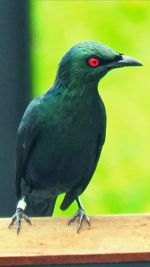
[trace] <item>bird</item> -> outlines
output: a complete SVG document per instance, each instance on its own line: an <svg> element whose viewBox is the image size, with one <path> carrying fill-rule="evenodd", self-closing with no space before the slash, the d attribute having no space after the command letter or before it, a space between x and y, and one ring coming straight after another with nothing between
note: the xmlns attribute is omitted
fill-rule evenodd
<svg viewBox="0 0 150 267"><path fill-rule="evenodd" d="M16 189L17 205L16 210L10 222L9 229L15 222L17 235L21 228L22 219L31 224L29 216L52 216L57 198L60 194L66 193L60 207L64 211L76 200L78 206L78 210L69 221L69 224L77 220L77 233L81 229L84 220L90 225L90 220L83 207L80 200L80 196L84 191L89 183L95 171L105 141L106 131L106 110L102 99L99 93L98 88L99 81L112 69L130 66L142 66L143 64L135 59L118 52L108 46L96 41L83 41L76 44L66 52L59 64L54 83L50 89L44 94L33 99L27 107L20 123L17 136L16 155Z"/></svg>

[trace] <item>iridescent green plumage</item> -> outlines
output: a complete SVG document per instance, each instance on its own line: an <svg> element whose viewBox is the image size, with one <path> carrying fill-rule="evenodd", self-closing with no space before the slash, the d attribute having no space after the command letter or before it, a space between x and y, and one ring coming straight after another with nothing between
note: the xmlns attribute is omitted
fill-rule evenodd
<svg viewBox="0 0 150 267"><path fill-rule="evenodd" d="M140 63L113 50L99 43L90 41L92 42L83 42L76 45L67 52L61 61L59 66L57 75L53 87L44 95L33 100L26 110L20 125L18 133L17 154L17 163L16 184L18 201L22 196L27 204L29 214L39 216L52 215L57 196L62 193L66 193L65 197L61 205L61 209L66 209L76 199L80 210L73 219L79 216L79 222L78 231L84 218L89 222L88 217L86 216L78 198L85 189L91 179L94 172L105 140L106 124L106 117L105 108L102 100L98 93L98 82L108 71L114 68L133 65L140 65ZM88 64L89 58L97 58L99 63L98 67L93 67ZM19 212L24 213L18 205ZM17 214L13 220L18 219Z"/></svg>

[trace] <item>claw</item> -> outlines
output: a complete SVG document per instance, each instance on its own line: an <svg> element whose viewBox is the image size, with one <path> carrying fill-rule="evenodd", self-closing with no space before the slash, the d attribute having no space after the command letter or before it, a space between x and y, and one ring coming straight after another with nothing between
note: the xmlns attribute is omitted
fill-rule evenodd
<svg viewBox="0 0 150 267"><path fill-rule="evenodd" d="M8 227L10 229L13 225L16 219L16 215L13 215L12 219Z"/></svg>
<svg viewBox="0 0 150 267"><path fill-rule="evenodd" d="M72 224L71 223L75 221L78 216L78 212L76 212L76 213L73 217L72 216L68 222L68 225Z"/></svg>
<svg viewBox="0 0 150 267"><path fill-rule="evenodd" d="M21 226L21 220L23 219L28 223L31 225L31 222L28 216L24 213L23 209L19 208L18 209L17 207L16 212L13 216L11 221L9 225L9 229L10 228L13 226L14 222L16 222L16 226L17 234L20 232Z"/></svg>
<svg viewBox="0 0 150 267"><path fill-rule="evenodd" d="M25 215L23 212L22 217L28 224L32 225L32 224L29 218L26 214Z"/></svg>
<svg viewBox="0 0 150 267"><path fill-rule="evenodd" d="M85 209L80 208L79 209L73 217L69 220L68 225L69 225L77 219L75 218L78 218L77 231L77 233L79 233L82 227L82 224L84 220L86 221L89 226L90 226L90 220L88 216L86 214L84 210Z"/></svg>

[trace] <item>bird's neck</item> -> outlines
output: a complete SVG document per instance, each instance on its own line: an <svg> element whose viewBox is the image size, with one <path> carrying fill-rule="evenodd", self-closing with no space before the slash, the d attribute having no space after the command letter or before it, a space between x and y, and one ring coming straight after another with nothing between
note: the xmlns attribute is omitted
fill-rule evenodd
<svg viewBox="0 0 150 267"><path fill-rule="evenodd" d="M78 98L83 96L88 97L94 97L98 95L98 81L94 81L86 82L86 84L83 80L79 79L73 79L69 82L60 80L56 80L53 87L54 89L54 94L61 95L68 98Z"/></svg>

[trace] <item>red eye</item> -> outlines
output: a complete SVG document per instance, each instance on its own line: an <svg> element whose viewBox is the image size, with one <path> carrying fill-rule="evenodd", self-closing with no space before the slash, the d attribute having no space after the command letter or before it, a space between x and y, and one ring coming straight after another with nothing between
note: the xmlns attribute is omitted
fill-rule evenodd
<svg viewBox="0 0 150 267"><path fill-rule="evenodd" d="M92 57L93 58L89 58L88 62L89 66L94 67L96 67L100 65L100 62L98 58Z"/></svg>

